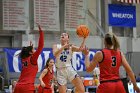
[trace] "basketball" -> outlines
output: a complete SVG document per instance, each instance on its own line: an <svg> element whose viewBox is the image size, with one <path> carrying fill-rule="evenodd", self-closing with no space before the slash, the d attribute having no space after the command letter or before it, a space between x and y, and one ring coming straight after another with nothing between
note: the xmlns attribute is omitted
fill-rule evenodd
<svg viewBox="0 0 140 93"><path fill-rule="evenodd" d="M87 26L85 25L79 25L76 30L76 32L79 37L83 37L86 38L89 34L89 30Z"/></svg>

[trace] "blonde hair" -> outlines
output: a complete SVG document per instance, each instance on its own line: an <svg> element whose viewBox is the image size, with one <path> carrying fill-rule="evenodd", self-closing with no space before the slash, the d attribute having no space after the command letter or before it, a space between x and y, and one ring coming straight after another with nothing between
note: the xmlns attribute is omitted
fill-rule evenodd
<svg viewBox="0 0 140 93"><path fill-rule="evenodd" d="M105 41L107 45L109 45L113 46L113 49L116 50L120 48L120 44L118 39L116 35L114 33L110 32L108 32L105 36Z"/></svg>

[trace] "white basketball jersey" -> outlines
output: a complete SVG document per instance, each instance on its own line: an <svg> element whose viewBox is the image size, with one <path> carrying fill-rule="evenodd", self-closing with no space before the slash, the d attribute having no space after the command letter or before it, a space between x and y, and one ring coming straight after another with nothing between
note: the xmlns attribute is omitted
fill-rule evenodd
<svg viewBox="0 0 140 93"><path fill-rule="evenodd" d="M71 60L72 56L72 53L71 46L69 50L63 50L59 56L57 57L56 58L56 68L59 68L71 66L71 64L72 58ZM57 48L60 49L61 47L61 45L59 44L57 44Z"/></svg>

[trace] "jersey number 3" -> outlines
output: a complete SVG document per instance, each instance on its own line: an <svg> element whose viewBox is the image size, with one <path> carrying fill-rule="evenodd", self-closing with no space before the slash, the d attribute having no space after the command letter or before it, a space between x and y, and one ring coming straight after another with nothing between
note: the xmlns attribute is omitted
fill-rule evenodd
<svg viewBox="0 0 140 93"><path fill-rule="evenodd" d="M112 58L112 66L115 67L116 65L116 57L114 55Z"/></svg>

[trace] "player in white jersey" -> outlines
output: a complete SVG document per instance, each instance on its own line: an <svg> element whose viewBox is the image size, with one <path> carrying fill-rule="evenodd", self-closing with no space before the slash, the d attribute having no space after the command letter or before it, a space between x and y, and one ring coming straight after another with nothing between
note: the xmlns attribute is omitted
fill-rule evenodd
<svg viewBox="0 0 140 93"><path fill-rule="evenodd" d="M72 53L74 52L78 52L82 51L84 45L85 39L86 38L84 38L82 43L80 47L75 46L71 44L69 44L69 35L66 33L62 33L60 38L61 44L57 44L53 45L53 53L56 59L56 63L57 75L57 79L59 86L59 93L66 93L67 86L66 88L67 80L68 80L74 85L75 89L75 93L83 93L85 92L83 83L82 82L82 81L75 70L73 68L71 63L72 57Z"/></svg>

